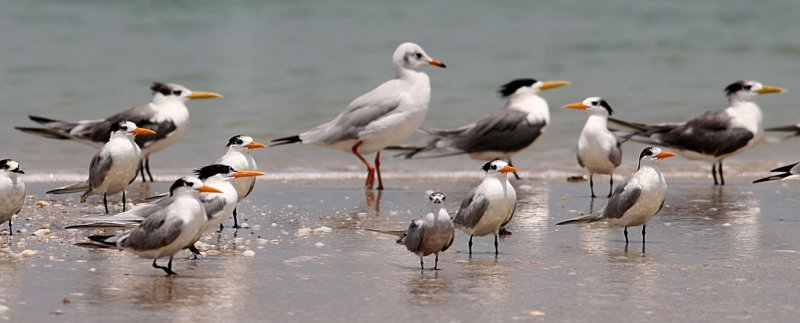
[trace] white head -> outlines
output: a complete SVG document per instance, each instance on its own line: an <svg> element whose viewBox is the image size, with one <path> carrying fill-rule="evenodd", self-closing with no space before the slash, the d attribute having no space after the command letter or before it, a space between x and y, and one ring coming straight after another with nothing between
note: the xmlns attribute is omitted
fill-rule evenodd
<svg viewBox="0 0 800 323"><path fill-rule="evenodd" d="M124 120L117 123L112 124L110 130L112 136L126 136L132 138L138 135L154 135L157 133L149 129L137 127L135 123L128 121Z"/></svg>
<svg viewBox="0 0 800 323"><path fill-rule="evenodd" d="M501 160L494 160L486 163L482 168L486 173L486 176L496 176L507 177L507 173L514 172L518 171L518 169L512 166L509 166L505 161Z"/></svg>
<svg viewBox="0 0 800 323"><path fill-rule="evenodd" d="M395 51L393 55L393 63L397 70L402 70L407 69L414 70L418 70L423 67L428 65L446 68L446 65L440 61L432 58L418 45L414 43L407 42L400 45Z"/></svg>
<svg viewBox="0 0 800 323"><path fill-rule="evenodd" d="M587 111L591 115L596 115L606 117L606 118L613 114L614 111L606 101L600 97L589 97L581 102L574 103L563 106L563 108L572 109L582 109Z"/></svg>
<svg viewBox="0 0 800 323"><path fill-rule="evenodd" d="M434 192L430 194L429 199L432 207L436 209L438 209L444 207L446 198L445 194L441 192Z"/></svg>
<svg viewBox="0 0 800 323"><path fill-rule="evenodd" d="M189 195L198 196L200 192L213 193L222 193L222 191L212 187L204 185L202 181L198 178L193 176L186 176L180 178L173 183L170 188L170 196L179 195Z"/></svg>
<svg viewBox="0 0 800 323"><path fill-rule="evenodd" d="M232 150L245 152L249 152L255 149L266 148L266 145L263 144L254 140L252 137L243 135L237 135L232 137L231 137L226 145L228 148L228 150Z"/></svg>
<svg viewBox="0 0 800 323"><path fill-rule="evenodd" d="M724 90L730 102L739 101L743 101L754 102L759 95L773 93L783 93L787 91L782 88L764 85L758 81L748 80L741 80L728 85Z"/></svg>
<svg viewBox="0 0 800 323"><path fill-rule="evenodd" d="M501 86L502 87L498 91L503 98L511 98L529 95L536 95L545 90L565 86L571 84L569 81L541 81L529 78L524 78L522 79L516 79Z"/></svg>
<svg viewBox="0 0 800 323"><path fill-rule="evenodd" d="M661 160L672 157L677 156L676 154L669 152L662 151L662 149L657 147L647 147L641 152L639 160L639 169L643 166L654 166L660 163Z"/></svg>
<svg viewBox="0 0 800 323"><path fill-rule="evenodd" d="M13 160L9 159L0 160L0 173L10 177L15 177L21 174L25 174L24 171L20 169L19 163Z"/></svg>
<svg viewBox="0 0 800 323"><path fill-rule="evenodd" d="M180 102L182 103L190 100L203 99L222 98L223 96L217 93L200 91L193 91L179 84L154 82L150 88L153 93L153 103L158 104Z"/></svg>

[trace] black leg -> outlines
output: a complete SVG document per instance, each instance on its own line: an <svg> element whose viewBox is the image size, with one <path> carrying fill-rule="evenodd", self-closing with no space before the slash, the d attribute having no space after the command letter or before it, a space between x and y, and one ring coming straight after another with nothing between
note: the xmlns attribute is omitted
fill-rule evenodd
<svg viewBox="0 0 800 323"><path fill-rule="evenodd" d="M140 161L139 170L140 175L141 173L142 182L146 182L144 166L144 159L141 159Z"/></svg>
<svg viewBox="0 0 800 323"><path fill-rule="evenodd" d="M233 215L234 224L233 228L236 229L240 228L238 224L237 213L237 208L234 208Z"/></svg>
<svg viewBox="0 0 800 323"><path fill-rule="evenodd" d="M613 188L613 174L610 174L609 188L609 192L607 197L610 198L612 196Z"/></svg>
<svg viewBox="0 0 800 323"><path fill-rule="evenodd" d="M13 235L12 223L10 219L8 223L9 229L9 235Z"/></svg>
<svg viewBox="0 0 800 323"><path fill-rule="evenodd" d="M424 264L423 257L420 257L420 264L421 270L424 270Z"/></svg>
<svg viewBox="0 0 800 323"><path fill-rule="evenodd" d="M469 254L471 257L472 253L472 247L473 243L472 238L473 240L473 235L470 235L470 238L468 243L469 249Z"/></svg>
<svg viewBox="0 0 800 323"><path fill-rule="evenodd" d="M124 189L122 192L123 211L123 212L126 211L126 193Z"/></svg>
<svg viewBox="0 0 800 323"><path fill-rule="evenodd" d="M167 267L157 265L156 260L157 262L157 258L154 259L152 265L153 268L161 269L166 272L167 276L174 275L178 275L171 269L172 265L172 256L170 256L170 259Z"/></svg>
<svg viewBox="0 0 800 323"><path fill-rule="evenodd" d="M192 252L192 257L191 255L189 259L194 260L202 258L202 254L199 251L195 246L194 244L191 244L188 249Z"/></svg>
<svg viewBox="0 0 800 323"><path fill-rule="evenodd" d="M645 242L646 228L646 225L643 225L642 232L642 239L643 239L642 243L644 246Z"/></svg>
<svg viewBox="0 0 800 323"><path fill-rule="evenodd" d="M434 270L438 270L438 253L436 253L435 256L435 263Z"/></svg>
<svg viewBox="0 0 800 323"><path fill-rule="evenodd" d="M495 233L494 238L495 256L497 257L499 253L498 244L498 235L496 234Z"/></svg>
<svg viewBox="0 0 800 323"><path fill-rule="evenodd" d="M716 169L716 163L712 164L712 174L714 181L714 185L718 185Z"/></svg>
<svg viewBox="0 0 800 323"><path fill-rule="evenodd" d="M148 156L145 161L145 169L148 175L149 179L150 182L154 182L154 180L150 170L149 161L149 156Z"/></svg>
<svg viewBox="0 0 800 323"><path fill-rule="evenodd" d="M628 232L627 228L629 227L625 226L624 229L624 234L626 243L626 247L629 241L628 238Z"/></svg>
<svg viewBox="0 0 800 323"><path fill-rule="evenodd" d="M593 190L593 174L590 174L589 179L590 179L590 183L591 197L593 198L597 197L596 196Z"/></svg>
<svg viewBox="0 0 800 323"><path fill-rule="evenodd" d="M517 180L521 180L521 178L518 174L517 172L513 172L513 174ZM510 157L508 160L508 165L513 167L513 165Z"/></svg>
<svg viewBox="0 0 800 323"><path fill-rule="evenodd" d="M221 223L220 222L219 228L219 232L222 232L224 228L224 225Z"/></svg>
<svg viewBox="0 0 800 323"><path fill-rule="evenodd" d="M109 212L108 204L107 199L107 195L105 192L103 195L103 202L105 207L105 211L107 215Z"/></svg>
<svg viewBox="0 0 800 323"><path fill-rule="evenodd" d="M719 162L719 174L721 185L725 185L725 181L723 173L723 164L721 159Z"/></svg>

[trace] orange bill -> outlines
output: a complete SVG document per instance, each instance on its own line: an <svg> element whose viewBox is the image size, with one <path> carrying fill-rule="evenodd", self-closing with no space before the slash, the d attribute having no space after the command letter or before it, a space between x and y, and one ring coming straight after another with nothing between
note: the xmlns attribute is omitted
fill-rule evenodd
<svg viewBox="0 0 800 323"><path fill-rule="evenodd" d="M260 148L264 148L268 147L264 144L256 141L254 141L245 146L247 147L245 148L254 149Z"/></svg>
<svg viewBox="0 0 800 323"><path fill-rule="evenodd" d="M678 156L677 154L669 152L662 152L655 156L657 157L655 158L662 159Z"/></svg>
<svg viewBox="0 0 800 323"><path fill-rule="evenodd" d="M135 128L132 133L135 135L154 135L157 133L154 131L149 129L138 127L139 128Z"/></svg>
<svg viewBox="0 0 800 323"><path fill-rule="evenodd" d="M211 193L221 193L223 192L213 187L207 185L203 185L205 186L202 186L195 189L200 192Z"/></svg>
<svg viewBox="0 0 800 323"><path fill-rule="evenodd" d="M502 173L516 172L519 170L515 167L511 166L506 166L499 170Z"/></svg>
<svg viewBox="0 0 800 323"><path fill-rule="evenodd" d="M586 107L582 102L578 102L569 104L563 106L563 108L570 109L587 109L587 105Z"/></svg>
<svg viewBox="0 0 800 323"><path fill-rule="evenodd" d="M232 177L237 178L246 177L250 177L261 176L265 175L265 173L256 171L238 171L232 175Z"/></svg>
<svg viewBox="0 0 800 323"><path fill-rule="evenodd" d="M438 60L433 60L429 62L430 65L435 66L442 68L446 68L446 66L442 61Z"/></svg>

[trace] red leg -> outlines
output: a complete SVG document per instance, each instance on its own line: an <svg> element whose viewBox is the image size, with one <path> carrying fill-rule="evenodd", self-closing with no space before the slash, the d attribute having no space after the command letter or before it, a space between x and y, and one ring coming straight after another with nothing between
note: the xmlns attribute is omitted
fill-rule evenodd
<svg viewBox="0 0 800 323"><path fill-rule="evenodd" d="M354 155L361 160L361 161L367 168L368 174L365 183L365 188L372 189L374 185L374 169L372 165L358 152L358 147L364 142L360 141L354 145L351 150Z"/></svg>
<svg viewBox="0 0 800 323"><path fill-rule="evenodd" d="M380 151L377 151L376 156L374 163L378 181L378 190L383 190L384 188L382 181L380 167Z"/></svg>

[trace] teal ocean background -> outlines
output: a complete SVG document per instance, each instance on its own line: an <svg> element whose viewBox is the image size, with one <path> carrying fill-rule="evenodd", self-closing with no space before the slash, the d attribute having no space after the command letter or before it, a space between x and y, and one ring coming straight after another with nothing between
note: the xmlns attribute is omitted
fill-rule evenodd
<svg viewBox="0 0 800 323"><path fill-rule="evenodd" d="M66 1L12 0L0 3L0 157L18 159L29 173L84 174L94 149L78 144L44 139L14 131L14 125L33 125L26 117L30 114L70 120L103 117L127 107L150 102L149 84L154 81L176 82L193 89L224 93L225 99L190 103L191 128L180 142L152 158L155 175L179 174L217 159L229 136L246 133L262 141L297 133L334 118L351 100L393 76L389 57L396 46L405 40L420 43L430 55L447 63L447 70L431 69L432 97L425 127L458 127L503 106L495 90L502 84L517 77L572 81L574 85L543 93L551 107L551 126L538 144L514 158L517 165L533 173L556 169L577 172L573 149L586 116L583 112L563 110L560 106L591 96L604 96L622 119L650 122L680 121L709 110L727 107L722 89L734 80L753 79L789 89L789 93L761 97L767 127L800 122L800 2L787 0L761 2L737 0L683 1L679 0L652 2L624 0L594 1ZM362 171L357 159L344 153L317 147L291 146L256 152L261 168L273 173L328 173ZM730 166L758 170L781 161L797 161L800 141L769 141L729 161ZM389 173L436 172L477 169L481 163L461 156L440 160L386 160L384 170ZM705 176L707 165L681 160L670 164L676 169L699 170ZM632 165L642 146L636 144L625 145L625 164Z"/></svg>

